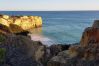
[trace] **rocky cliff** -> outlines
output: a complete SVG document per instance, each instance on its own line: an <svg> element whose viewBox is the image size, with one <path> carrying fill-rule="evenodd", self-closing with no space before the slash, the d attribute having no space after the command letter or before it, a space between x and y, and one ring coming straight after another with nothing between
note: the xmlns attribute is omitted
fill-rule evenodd
<svg viewBox="0 0 99 66"><path fill-rule="evenodd" d="M95 20L94 25L93 23L92 27L90 27L86 28L84 32L83 33L80 44L81 44L81 46L85 47L89 45L91 43L95 44L93 43L99 43L99 20Z"/></svg>
<svg viewBox="0 0 99 66"><path fill-rule="evenodd" d="M8 30L10 32L15 33L19 32L33 28L41 27L42 25L42 18L39 16L12 16L4 15L0 15L0 31L6 32L3 27L7 26L5 27L7 28L8 27L7 31Z"/></svg>

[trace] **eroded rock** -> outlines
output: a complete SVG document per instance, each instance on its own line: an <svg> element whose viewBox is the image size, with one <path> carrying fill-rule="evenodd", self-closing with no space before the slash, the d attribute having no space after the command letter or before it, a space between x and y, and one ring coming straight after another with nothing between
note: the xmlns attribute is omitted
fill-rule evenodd
<svg viewBox="0 0 99 66"><path fill-rule="evenodd" d="M90 28L86 28L81 39L81 42L80 42L83 47L89 46L88 45L88 44L92 43L90 44L95 43L99 43L99 28L98 28L88 27Z"/></svg>

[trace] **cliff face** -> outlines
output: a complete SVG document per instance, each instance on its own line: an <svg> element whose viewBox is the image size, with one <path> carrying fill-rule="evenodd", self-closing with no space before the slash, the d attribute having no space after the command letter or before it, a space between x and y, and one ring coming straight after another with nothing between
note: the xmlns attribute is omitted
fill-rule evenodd
<svg viewBox="0 0 99 66"><path fill-rule="evenodd" d="M43 26L42 25L42 18L39 16L12 16L4 15L0 15L0 24L5 26L9 28L10 28L10 32L15 33L20 32L24 30L28 30L32 28L35 28Z"/></svg>
<svg viewBox="0 0 99 66"><path fill-rule="evenodd" d="M87 44L94 43L99 43L99 29L98 28L88 27L90 28L86 28L83 34L81 41L81 46L85 47L89 45Z"/></svg>
<svg viewBox="0 0 99 66"><path fill-rule="evenodd" d="M94 43L99 43L99 20L96 20L93 25L92 27L86 28L82 36L80 44L81 44L81 46L85 47L89 45L87 44Z"/></svg>

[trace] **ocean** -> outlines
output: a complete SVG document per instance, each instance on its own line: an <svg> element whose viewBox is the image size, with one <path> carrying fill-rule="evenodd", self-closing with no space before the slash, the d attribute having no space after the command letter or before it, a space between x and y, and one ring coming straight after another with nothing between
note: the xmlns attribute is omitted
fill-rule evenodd
<svg viewBox="0 0 99 66"><path fill-rule="evenodd" d="M93 24L94 20L99 20L99 11L0 11L0 14L15 15L30 15L37 16L41 16L43 20L43 24L42 28L31 29L31 35L30 33L32 40L39 41L40 41L45 44L71 44L80 42L80 40L82 36L82 34L84 30L86 27L90 27Z"/></svg>

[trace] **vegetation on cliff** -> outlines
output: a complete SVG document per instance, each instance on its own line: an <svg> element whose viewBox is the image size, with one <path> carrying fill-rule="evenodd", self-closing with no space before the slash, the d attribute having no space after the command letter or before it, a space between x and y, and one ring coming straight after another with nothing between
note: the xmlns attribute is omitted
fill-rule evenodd
<svg viewBox="0 0 99 66"><path fill-rule="evenodd" d="M2 34L0 34L0 43L6 39L4 35Z"/></svg>
<svg viewBox="0 0 99 66"><path fill-rule="evenodd" d="M6 54L6 49L4 48L0 48L0 62L1 64L4 63Z"/></svg>

